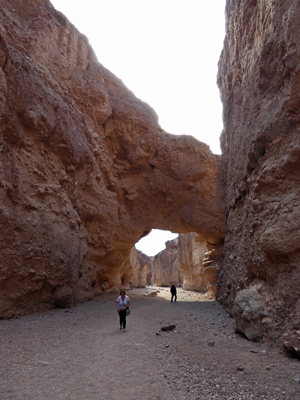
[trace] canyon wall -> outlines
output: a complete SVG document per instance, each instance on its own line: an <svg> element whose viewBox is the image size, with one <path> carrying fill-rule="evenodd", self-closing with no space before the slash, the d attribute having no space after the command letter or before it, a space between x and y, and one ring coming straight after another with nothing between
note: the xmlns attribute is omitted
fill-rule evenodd
<svg viewBox="0 0 300 400"><path fill-rule="evenodd" d="M220 168L220 156L214 156L206 145L189 136L174 136L163 131L152 108L140 100L115 76L99 63L85 36L79 33L71 23L46 0L9 0L1 3L0 14L0 225L0 317L4 318L57 306L64 307L91 299L96 295L130 283L131 278L126 267L134 244L153 228L170 230L178 233L196 232L215 245L224 238L225 224L221 201L219 180Z"/></svg>
<svg viewBox="0 0 300 400"><path fill-rule="evenodd" d="M185 234L181 234L174 240L166 242L166 248L155 256L153 261L154 277L154 282L159 286L170 286L173 281L176 286L181 286L185 290L197 291L206 293L214 299L217 285L217 273L221 265L221 255L219 249L223 249L223 243L216 245L211 245L197 233L192 232ZM217 262L216 254L220 255Z"/></svg>
<svg viewBox="0 0 300 400"><path fill-rule="evenodd" d="M166 247L164 250L155 255L153 260L154 282L159 286L170 286L172 282L177 286L182 286L182 276L180 270L178 259L178 238L174 239L165 243Z"/></svg>
<svg viewBox="0 0 300 400"><path fill-rule="evenodd" d="M207 242L206 244L207 250L204 256L202 261L203 271L204 277L207 283L207 295L211 298L216 298L217 285L218 281L218 276L222 266L223 256L224 242L220 242L218 245L213 245Z"/></svg>
<svg viewBox="0 0 300 400"><path fill-rule="evenodd" d="M143 287L147 285L148 284L153 284L153 261L154 257L152 256L148 256L141 251L139 250L137 250L138 260L139 258L140 269L147 271L146 275L146 279L144 281L144 275L141 281Z"/></svg>
<svg viewBox="0 0 300 400"><path fill-rule="evenodd" d="M145 254L133 247L131 251L129 259L129 263L130 267L128 268L129 272L131 270L130 284L129 287L145 288L149 279L151 282L152 260L153 258L145 255ZM126 287L126 284L123 286Z"/></svg>
<svg viewBox="0 0 300 400"><path fill-rule="evenodd" d="M300 230L300 179L299 175L300 159L300 89L299 41L300 37L300 3L296 1L267 1L256 0L242 1L226 0L226 36L220 61L218 79L223 105L224 130L221 137L222 157L222 184L226 223L226 235L223 266L219 274L218 299L229 309L233 308L236 321L236 329L253 340L270 339L284 344L286 348L299 354L300 350L299 332L300 328L300 242L298 237Z"/></svg>
<svg viewBox="0 0 300 400"><path fill-rule="evenodd" d="M207 292L207 282L204 276L203 268L202 263L204 256L207 251L207 245L206 241L202 239L201 235L194 233L183 234L179 235L178 240L178 260L181 274L183 277L183 284L182 286L184 290L193 290L201 292Z"/></svg>

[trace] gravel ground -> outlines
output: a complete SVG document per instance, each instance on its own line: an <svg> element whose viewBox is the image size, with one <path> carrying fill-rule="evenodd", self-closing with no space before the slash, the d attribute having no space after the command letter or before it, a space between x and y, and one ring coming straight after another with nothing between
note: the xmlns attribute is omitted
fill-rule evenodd
<svg viewBox="0 0 300 400"><path fill-rule="evenodd" d="M217 302L208 300L205 296L179 289L177 303L170 303L169 288L152 288L138 289L127 292L131 299L131 314L127 319L127 329L124 333L119 330L118 316L115 307L116 295L106 294L91 302L85 303L68 310L60 309L15 319L0 321L1 346L0 351L0 399L28 400L67 399L82 400L91 399L114 400L119 398L129 400L220 399L224 400L255 399L275 400L279 399L300 400L300 361L288 358L276 348L267 345L250 342L243 337L234 333L232 320ZM176 329L170 333L160 331L161 327L176 323ZM153 298L149 293L159 291Z"/></svg>

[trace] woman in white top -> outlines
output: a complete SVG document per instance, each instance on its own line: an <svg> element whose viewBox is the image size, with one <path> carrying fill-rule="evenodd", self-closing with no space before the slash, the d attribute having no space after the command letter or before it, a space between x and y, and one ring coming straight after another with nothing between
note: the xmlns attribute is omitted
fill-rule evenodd
<svg viewBox="0 0 300 400"><path fill-rule="evenodd" d="M121 331L123 327L123 332L125 332L126 328L126 310L130 305L130 298L126 295L124 290L122 290L120 291L120 295L116 300L116 307L119 314L120 324L120 329Z"/></svg>

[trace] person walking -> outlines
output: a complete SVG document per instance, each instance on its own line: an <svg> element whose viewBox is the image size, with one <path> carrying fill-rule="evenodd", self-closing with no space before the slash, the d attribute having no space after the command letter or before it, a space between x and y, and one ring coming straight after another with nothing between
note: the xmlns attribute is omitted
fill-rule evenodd
<svg viewBox="0 0 300 400"><path fill-rule="evenodd" d="M171 302L173 302L173 298L175 297L175 303L177 300L177 290L175 285L174 284L173 282L170 289L170 291L172 296L171 298Z"/></svg>
<svg viewBox="0 0 300 400"><path fill-rule="evenodd" d="M130 298L126 295L124 290L122 290L120 291L120 295L116 300L116 307L119 314L120 326L120 330L126 331L126 310L130 305Z"/></svg>

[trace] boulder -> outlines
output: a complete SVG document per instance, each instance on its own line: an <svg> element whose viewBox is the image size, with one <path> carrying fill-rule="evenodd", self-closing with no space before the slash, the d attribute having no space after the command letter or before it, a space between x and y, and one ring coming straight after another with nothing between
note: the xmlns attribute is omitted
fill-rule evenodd
<svg viewBox="0 0 300 400"><path fill-rule="evenodd" d="M234 308L235 328L236 332L242 333L250 340L260 341L263 337L263 326L262 321L265 315L265 310L263 296L257 291L257 286L253 286L243 290L239 291L236 296L234 303Z"/></svg>

